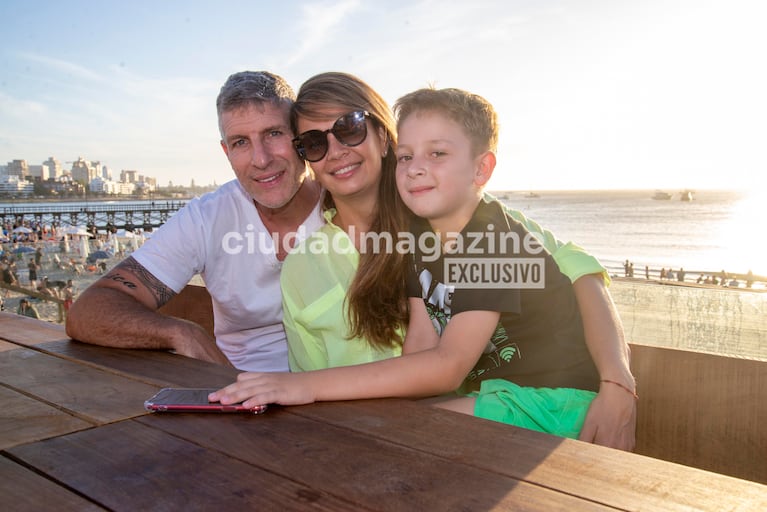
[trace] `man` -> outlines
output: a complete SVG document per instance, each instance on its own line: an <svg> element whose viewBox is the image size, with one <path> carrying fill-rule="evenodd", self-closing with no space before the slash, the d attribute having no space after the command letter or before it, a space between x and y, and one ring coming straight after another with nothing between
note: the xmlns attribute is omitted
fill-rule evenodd
<svg viewBox="0 0 767 512"><path fill-rule="evenodd" d="M222 363L229 362L238 369L250 371L284 371L288 369L287 348L283 327L279 275L281 262L297 239L315 230L322 222L319 207L320 187L310 179L306 166L293 149L288 113L296 95L285 80L268 72L240 72L229 77L216 100L222 147L237 178L223 185L216 191L194 200L177 213L140 248L83 292L68 311L66 328L68 336L88 343L125 348L170 349L187 356ZM198 324L158 314L157 310L181 290L196 273L200 273L212 298L215 328L215 342Z"/></svg>

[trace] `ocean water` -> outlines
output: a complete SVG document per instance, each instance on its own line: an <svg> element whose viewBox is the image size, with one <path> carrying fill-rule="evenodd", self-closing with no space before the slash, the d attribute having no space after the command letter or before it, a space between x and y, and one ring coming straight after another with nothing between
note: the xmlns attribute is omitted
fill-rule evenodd
<svg viewBox="0 0 767 512"><path fill-rule="evenodd" d="M528 193L496 191L492 192L509 206L520 211L554 233L561 240L574 242L599 258L612 273L623 275L623 262L627 259L634 263L635 276L643 278L645 264L651 268L651 277L657 277L660 268L685 269L688 281L693 281L702 273L712 274L722 272L746 274L750 269L757 276L767 276L767 234L764 227L767 222L767 210L754 192L696 190L693 201L681 201L677 190L670 200L652 200L653 190L645 191L579 191L539 192L536 198L527 197Z"/></svg>

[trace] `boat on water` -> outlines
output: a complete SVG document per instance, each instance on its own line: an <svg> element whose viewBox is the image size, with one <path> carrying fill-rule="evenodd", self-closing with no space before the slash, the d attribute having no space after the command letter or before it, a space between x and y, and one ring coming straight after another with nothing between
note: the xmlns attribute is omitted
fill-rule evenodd
<svg viewBox="0 0 767 512"><path fill-rule="evenodd" d="M652 199L657 200L670 200L672 196L672 195L666 192L657 189L652 197Z"/></svg>
<svg viewBox="0 0 767 512"><path fill-rule="evenodd" d="M683 190L680 194L680 200L683 201L691 201L694 199L694 195L692 190L686 189L687 190Z"/></svg>
<svg viewBox="0 0 767 512"><path fill-rule="evenodd" d="M525 198L540 198L540 195L536 193L531 191L524 195Z"/></svg>

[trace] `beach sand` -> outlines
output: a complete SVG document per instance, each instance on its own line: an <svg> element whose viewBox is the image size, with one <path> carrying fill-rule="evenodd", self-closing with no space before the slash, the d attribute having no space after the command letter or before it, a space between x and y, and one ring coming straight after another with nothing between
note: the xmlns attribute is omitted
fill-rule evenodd
<svg viewBox="0 0 767 512"><path fill-rule="evenodd" d="M732 356L767 360L767 293L763 290L736 289L685 283L618 277L613 277L610 291L620 315L628 342L708 352ZM48 276L50 282L74 279L76 296L104 274L99 270L85 270L79 276L68 270L59 269L46 257L39 278ZM31 299L43 320L57 322L58 304ZM26 295L11 292L5 300L5 312L16 312L19 300ZM115 257L104 261L108 270L121 261L122 257ZM196 275L191 282L203 286L201 278ZM22 286L25 282L25 269L19 272Z"/></svg>

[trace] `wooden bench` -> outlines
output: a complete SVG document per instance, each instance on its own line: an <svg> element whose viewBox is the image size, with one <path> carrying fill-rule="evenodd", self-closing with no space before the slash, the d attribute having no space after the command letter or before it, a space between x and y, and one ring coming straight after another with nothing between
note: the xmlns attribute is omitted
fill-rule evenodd
<svg viewBox="0 0 767 512"><path fill-rule="evenodd" d="M762 483L767 483L767 396L767 361L754 360L637 344L632 342L632 370L637 380L639 399L638 406L636 453ZM213 322L210 296L204 287L188 286L161 309L163 313L195 321L213 334Z"/></svg>

